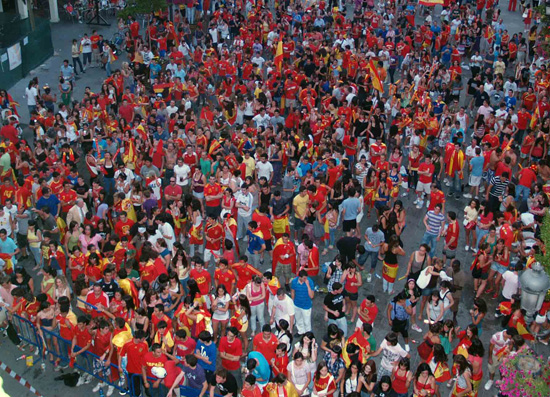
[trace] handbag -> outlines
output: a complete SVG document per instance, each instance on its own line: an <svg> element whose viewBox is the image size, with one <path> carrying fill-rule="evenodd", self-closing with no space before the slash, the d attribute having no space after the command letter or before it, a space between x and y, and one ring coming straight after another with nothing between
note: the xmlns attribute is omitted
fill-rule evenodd
<svg viewBox="0 0 550 397"><path fill-rule="evenodd" d="M427 361L432 352L433 346L427 341L429 340L424 340L417 348L419 355L424 361Z"/></svg>
<svg viewBox="0 0 550 397"><path fill-rule="evenodd" d="M524 19L528 17L528 11L526 11L522 14L522 18Z"/></svg>
<svg viewBox="0 0 550 397"><path fill-rule="evenodd" d="M416 282L418 287L421 289L423 289L427 287L431 279L431 275L432 274L428 273L429 266L421 271Z"/></svg>
<svg viewBox="0 0 550 397"><path fill-rule="evenodd" d="M325 229L323 224L316 219L313 223L313 234L315 238L320 238L324 236L325 234Z"/></svg>

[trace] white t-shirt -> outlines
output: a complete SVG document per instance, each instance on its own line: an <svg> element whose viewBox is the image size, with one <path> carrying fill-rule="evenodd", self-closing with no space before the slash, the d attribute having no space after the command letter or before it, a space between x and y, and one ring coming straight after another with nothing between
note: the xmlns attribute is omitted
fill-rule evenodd
<svg viewBox="0 0 550 397"><path fill-rule="evenodd" d="M11 217L9 213L5 211L4 210L4 215L0 217L0 229L5 229L8 237L12 234L11 221Z"/></svg>
<svg viewBox="0 0 550 397"><path fill-rule="evenodd" d="M176 177L176 184L180 186L187 186L189 183L189 175L191 171L190 167L185 163L181 166L177 165L175 165L173 169Z"/></svg>
<svg viewBox="0 0 550 397"><path fill-rule="evenodd" d="M258 179L262 177L264 177L269 181L273 172L273 168L272 164L268 161L264 163L261 161L256 163L256 168L258 172Z"/></svg>
<svg viewBox="0 0 550 397"><path fill-rule="evenodd" d="M383 352L382 355L381 366L386 369L390 371L393 369L393 363L397 361L402 357L406 357L408 353L398 344L394 346L389 345L385 339L384 339L380 346Z"/></svg>
<svg viewBox="0 0 550 397"><path fill-rule="evenodd" d="M36 106L37 102L36 103L36 98L38 95L38 91L35 86L30 88L31 89L27 88L25 89L25 93L27 100L27 105L30 106Z"/></svg>
<svg viewBox="0 0 550 397"><path fill-rule="evenodd" d="M91 53L92 51L92 44L90 39L88 38L83 38L81 41L82 49L82 53Z"/></svg>
<svg viewBox="0 0 550 397"><path fill-rule="evenodd" d="M244 217L250 217L252 214L252 207L253 199L252 194L248 192L245 196L242 192L243 191L238 191L235 195L236 203L243 205L248 207L250 209L248 211L243 208L238 208L238 215Z"/></svg>
<svg viewBox="0 0 550 397"><path fill-rule="evenodd" d="M519 282L519 275L509 270L505 271L502 277L504 280L504 285L502 291L502 295L507 299L511 299L512 295L516 294L518 292Z"/></svg>
<svg viewBox="0 0 550 397"><path fill-rule="evenodd" d="M228 320L230 312L228 311L223 312L217 309L227 307L231 299L230 295L226 293L223 297L219 298L218 299L217 306L212 308L214 310L212 319L220 321ZM211 300L214 301L214 295Z"/></svg>
<svg viewBox="0 0 550 397"><path fill-rule="evenodd" d="M293 300L289 296L285 294L284 300L280 300L277 296L274 300L273 309L275 311L275 315L274 319L277 324L281 319L284 319L290 323L290 316L294 316L295 312Z"/></svg>

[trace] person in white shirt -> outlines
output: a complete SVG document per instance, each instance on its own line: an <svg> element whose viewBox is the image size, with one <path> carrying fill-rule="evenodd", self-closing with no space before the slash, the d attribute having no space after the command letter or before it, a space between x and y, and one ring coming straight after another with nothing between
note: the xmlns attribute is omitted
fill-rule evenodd
<svg viewBox="0 0 550 397"><path fill-rule="evenodd" d="M27 105L30 113L36 109L37 99L39 95L37 85L39 85L37 83L34 79L30 81L28 86L25 90L25 96L27 100Z"/></svg>
<svg viewBox="0 0 550 397"><path fill-rule="evenodd" d="M249 188L247 184L243 184L240 191L235 194L235 198L236 202L235 205L238 209L237 225L238 229L237 235L237 239L241 239L245 237L248 226L248 224L252 219L252 211L253 198L251 194L248 189Z"/></svg>
<svg viewBox="0 0 550 397"><path fill-rule="evenodd" d="M177 158L177 163L174 167L174 172L176 179L176 184L181 187L184 195L189 194L189 177L191 170L189 166L183 162L183 158Z"/></svg>
<svg viewBox="0 0 550 397"><path fill-rule="evenodd" d="M171 71L172 75L175 73L178 68L178 65L173 61L175 60L171 60L169 64L165 66L167 71Z"/></svg>
<svg viewBox="0 0 550 397"><path fill-rule="evenodd" d="M270 318L270 324L273 328L282 319L286 320L289 324L289 330L292 334L295 318L295 313L294 302L289 296L285 294L285 290L282 288L278 288L276 298L271 309Z"/></svg>
<svg viewBox="0 0 550 397"><path fill-rule="evenodd" d="M86 69L86 65L90 63L90 67L93 67L92 62L92 44L87 34L84 34L83 38L81 40L80 45L82 46L82 50L83 60L84 70Z"/></svg>
<svg viewBox="0 0 550 397"><path fill-rule="evenodd" d="M212 39L212 43L215 45L217 45L218 41L218 32L217 28L213 25L212 26L209 30L209 33Z"/></svg>
<svg viewBox="0 0 550 397"><path fill-rule="evenodd" d="M264 176L267 180L269 184L270 184L273 177L273 167L271 163L267 161L268 157L267 158L267 154L263 153L260 158L260 161L256 163L256 180L258 180Z"/></svg>
<svg viewBox="0 0 550 397"><path fill-rule="evenodd" d="M176 106L176 102L173 100L171 100L169 106L166 107L166 111L169 118L172 114L179 112L178 111L178 107Z"/></svg>
<svg viewBox="0 0 550 397"><path fill-rule="evenodd" d="M123 163L119 165L119 169L115 172L114 178L117 179L122 172L126 175L127 180L129 183L133 183L133 182L136 177L133 171L125 166Z"/></svg>
<svg viewBox="0 0 550 397"><path fill-rule="evenodd" d="M9 212L5 211L5 207L0 207L0 230L5 229L8 237L13 237L13 230L14 222Z"/></svg>
<svg viewBox="0 0 550 397"><path fill-rule="evenodd" d="M260 69L262 69L264 64L266 60L258 53L257 53L251 58L251 62L254 64L257 64Z"/></svg>
<svg viewBox="0 0 550 397"><path fill-rule="evenodd" d="M509 327L505 330L496 333L491 337L488 355L488 360L489 378L490 378L484 386L485 390L490 390L494 382L494 378L495 374L501 363L506 354L499 354L506 347L512 344L512 336L518 335L518 331L514 328Z"/></svg>
<svg viewBox="0 0 550 397"><path fill-rule="evenodd" d="M252 120L254 121L257 128L263 127L264 129L268 127L269 126L269 122L271 118L266 112L265 108L260 108L260 113L255 116L254 116Z"/></svg>

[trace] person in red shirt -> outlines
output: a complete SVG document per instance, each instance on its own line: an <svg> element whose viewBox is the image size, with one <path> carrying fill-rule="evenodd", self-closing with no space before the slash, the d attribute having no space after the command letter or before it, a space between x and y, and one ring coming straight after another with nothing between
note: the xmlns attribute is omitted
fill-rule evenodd
<svg viewBox="0 0 550 397"><path fill-rule="evenodd" d="M223 192L220 184L216 182L215 176L211 175L209 178L209 182L204 188L204 197L206 205L206 213L208 216L212 215L216 218L220 217L221 209L221 200L223 196Z"/></svg>
<svg viewBox="0 0 550 397"><path fill-rule="evenodd" d="M343 172L343 169L341 165L337 165L336 159L332 158L330 159L329 160L329 167L327 171L328 177L327 185L331 188L333 188L335 183L341 176Z"/></svg>
<svg viewBox="0 0 550 397"><path fill-rule="evenodd" d="M254 375L250 374L245 377L242 390L241 391L242 396L245 397L260 397L262 396L262 392L256 383L256 379Z"/></svg>
<svg viewBox="0 0 550 397"><path fill-rule="evenodd" d="M262 273L255 268L251 265L247 263L248 257L243 254L238 262L232 265L232 268L237 278L236 286L238 291L243 291L248 283L251 281L253 276L256 275L262 276Z"/></svg>
<svg viewBox="0 0 550 397"><path fill-rule="evenodd" d="M145 394L160 395L158 388L159 389L162 379L157 378L153 375L152 370L155 367L159 367L164 368L169 359L163 352L160 344L154 343L151 347L151 351L147 352L143 355L141 372L144 386L148 393ZM158 390L151 390L151 388Z"/></svg>
<svg viewBox="0 0 550 397"><path fill-rule="evenodd" d="M140 276L141 280L147 281L151 285L157 278L159 274L156 266L154 260L150 259L149 256L141 255L140 258Z"/></svg>
<svg viewBox="0 0 550 397"><path fill-rule="evenodd" d="M210 273L204 269L204 263L200 258L196 258L195 263L195 268L190 271L190 278L196 281L199 290L201 294L206 297L211 289L212 281Z"/></svg>
<svg viewBox="0 0 550 397"><path fill-rule="evenodd" d="M278 344L278 339L271 331L271 326L268 324L264 324L262 328L262 332L254 336L253 343L253 350L261 353L266 359L270 364L276 355L276 351Z"/></svg>
<svg viewBox="0 0 550 397"><path fill-rule="evenodd" d="M123 375L122 357L126 357L127 361L126 368L126 372L128 372L128 381L134 382L131 388L129 384L128 387L132 389L136 395L141 395L141 382L143 358L148 351L148 344L145 342L146 336L145 330L137 330L134 335L133 339L125 343L122 348L118 357L118 367L121 375Z"/></svg>
<svg viewBox="0 0 550 397"><path fill-rule="evenodd" d="M151 316L151 320L152 330L151 334L153 335L157 332L158 328L157 329L158 324L162 321L165 321L168 329L172 329L172 321L164 312L165 308L163 304L159 303L160 304L156 304L153 310L153 314Z"/></svg>
<svg viewBox="0 0 550 397"><path fill-rule="evenodd" d="M437 204L442 204L442 210L440 211L444 212L446 199L445 200L445 195L443 191L438 188L436 183L432 183L431 188L430 199L427 206L428 206L428 211L433 210Z"/></svg>
<svg viewBox="0 0 550 397"><path fill-rule="evenodd" d="M288 372L287 367L289 363L288 346L284 343L279 343L276 348L275 356L270 362L273 371L275 376L279 374L283 374L286 378L288 376Z"/></svg>
<svg viewBox="0 0 550 397"><path fill-rule="evenodd" d="M418 182L416 188L417 198L412 204L417 204L417 208L422 208L424 203L424 195L431 195L431 187L433 179L433 175L435 167L432 163L431 157L427 156L424 162L419 165L418 170Z"/></svg>
<svg viewBox="0 0 550 397"><path fill-rule="evenodd" d="M267 215L269 212L269 206L266 204L262 204L257 210L253 212L252 217L252 221L256 221L259 227L259 229L262 233L263 237L266 247L265 251L269 252L272 251L272 228L273 230L272 222Z"/></svg>
<svg viewBox="0 0 550 397"><path fill-rule="evenodd" d="M84 368L88 367L87 360L83 355L92 345L92 336L89 331L88 327L90 322L89 318L84 315L78 316L77 325L74 330L74 335L72 341L70 357L72 362L72 360L76 359L79 365ZM84 372L78 381L77 386L79 386L85 383L90 383L92 376Z"/></svg>
<svg viewBox="0 0 550 397"><path fill-rule="evenodd" d="M458 245L459 232L460 228L457 221L457 217L455 211L449 211L447 214L448 225L445 234L445 243L443 251L443 262L445 266L446 260L449 259L452 261L456 256L456 249Z"/></svg>
<svg viewBox="0 0 550 397"><path fill-rule="evenodd" d="M516 195L515 199L518 204L520 199L526 203L530 194L531 188L537 180L537 176L534 170L530 167L526 167L521 169L517 175L519 180L516 189Z"/></svg>
<svg viewBox="0 0 550 397"><path fill-rule="evenodd" d="M98 328L92 331L93 341L90 351L98 357L94 359L94 371L97 370L97 374L103 378L109 377L108 369L105 365L106 362L110 362L114 349L112 349L111 343L112 333L110 330L110 325L108 321L102 318L99 322ZM92 391L96 392L105 386L105 383L100 381ZM108 395L112 394L114 390L113 386L109 385Z"/></svg>
<svg viewBox="0 0 550 397"><path fill-rule="evenodd" d="M95 318L104 316L102 309L108 310L109 306L109 298L106 293L102 289L102 285L98 282L96 282L93 287L92 291L88 292L86 299L87 306L90 311L92 317Z"/></svg>
<svg viewBox="0 0 550 397"><path fill-rule="evenodd" d="M218 221L218 217L213 214L209 214L207 220L205 230L205 236L206 242L204 254L204 262L208 268L213 255L216 262L221 255L222 255L221 246L223 240L225 236L224 230L222 225Z"/></svg>
<svg viewBox="0 0 550 397"><path fill-rule="evenodd" d="M173 354L178 358L182 358L193 354L196 346L196 341L188 335L187 331L183 329L176 330L175 336Z"/></svg>
<svg viewBox="0 0 550 397"><path fill-rule="evenodd" d="M132 226L136 223L132 220L128 218L127 213L128 212L122 211L119 216L119 219L115 225L115 233L121 238L124 236L130 236L130 230Z"/></svg>
<svg viewBox="0 0 550 397"><path fill-rule="evenodd" d="M60 216L65 219L68 212L75 203L78 197L76 193L72 188L72 185L70 181L66 180L63 183L63 191L59 192L58 197L61 203L61 211Z"/></svg>
<svg viewBox="0 0 550 397"><path fill-rule="evenodd" d="M167 185L164 191L164 194L166 201L173 201L180 200L183 193L182 187L176 184L176 178L177 177L174 176L170 177L170 182L168 186Z"/></svg>
<svg viewBox="0 0 550 397"><path fill-rule="evenodd" d="M237 338L238 333L239 331L234 327L228 327L227 331L227 335L221 338L219 343L218 352L221 359L221 366L234 375L237 381L238 387L240 389L242 385L240 370L240 360L243 354L243 348L241 340Z"/></svg>
<svg viewBox="0 0 550 397"><path fill-rule="evenodd" d="M376 299L374 295L368 295L362 302L358 309L358 316L356 324L356 328L362 328L363 324L366 323L372 325L375 320L379 310L375 303Z"/></svg>
<svg viewBox="0 0 550 397"><path fill-rule="evenodd" d="M0 136L10 141L10 143L17 144L19 141L18 135L18 131L15 127L14 124L16 123L16 119L12 117L10 119L10 123L4 126L0 129Z"/></svg>
<svg viewBox="0 0 550 397"><path fill-rule="evenodd" d="M12 184L11 182L11 178L7 177L6 176L3 180L4 184L0 186L0 193L1 203L4 207L6 204L6 200L11 199L13 203L13 199L16 193L16 189L15 188Z"/></svg>
<svg viewBox="0 0 550 397"><path fill-rule="evenodd" d="M229 265L226 259L220 259L218 267L215 271L214 277L214 281L216 289L217 289L219 285L223 285L228 293L231 295L233 295L236 280L235 275L231 269L229 269Z"/></svg>

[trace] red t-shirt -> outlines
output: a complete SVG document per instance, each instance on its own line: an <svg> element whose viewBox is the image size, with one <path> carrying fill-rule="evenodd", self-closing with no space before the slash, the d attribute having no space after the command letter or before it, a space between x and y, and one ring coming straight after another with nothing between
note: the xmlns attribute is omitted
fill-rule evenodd
<svg viewBox="0 0 550 397"><path fill-rule="evenodd" d="M166 388L171 388L174 383L176 379L182 371L176 364L176 362L171 360L167 360L169 361L166 361L164 366L166 371L166 377L165 377L163 382ZM183 385L183 382L185 378L182 378L181 382L180 380L180 385Z"/></svg>
<svg viewBox="0 0 550 397"><path fill-rule="evenodd" d="M367 306L367 304L366 300L363 300L360 307L362 311L366 310L371 321L367 323L371 324L373 323L377 315L379 310L377 306L375 304L371 307ZM361 318L362 322L367 322L365 318L361 317L362 316L358 313Z"/></svg>
<svg viewBox="0 0 550 397"><path fill-rule="evenodd" d="M231 287L235 282L235 277L234 273L230 270L225 270L227 271L223 272L219 269L216 269L215 272L214 278L218 283L218 285L223 285L225 286L227 291L231 292Z"/></svg>
<svg viewBox="0 0 550 397"><path fill-rule="evenodd" d="M219 344L219 353L225 353L237 356L241 356L243 353L242 346L242 342L236 337L233 342L229 342L227 337L222 337ZM235 361L231 361L226 359L221 359L222 367L231 371L240 369L240 360Z"/></svg>
<svg viewBox="0 0 550 397"><path fill-rule="evenodd" d="M242 266L239 264L235 264L232 268L238 277L237 284L237 289L241 290L245 288L245 287L252 279L255 274L261 275L262 274L250 265L246 263L246 266Z"/></svg>
<svg viewBox="0 0 550 397"><path fill-rule="evenodd" d="M97 297L93 291L91 291L87 294L86 301L86 302L95 306L102 305L105 307L109 307L109 299L107 295L103 292L100 293L99 297ZM103 316L103 313L100 312L96 310L91 310L91 314L94 318Z"/></svg>
<svg viewBox="0 0 550 397"><path fill-rule="evenodd" d="M151 369L154 367L160 367L164 368L166 363L168 359L165 354L161 354L160 357L155 357L153 352L148 352L143 355L142 364L146 369L147 376L156 379L158 379L152 374Z"/></svg>
<svg viewBox="0 0 550 397"><path fill-rule="evenodd" d="M206 240L205 248L210 250L219 251L221 248L222 239L219 237L223 237L224 233L223 226L218 223L215 225L207 225L205 231L207 237L211 239L218 240L216 241L212 241Z"/></svg>
<svg viewBox="0 0 550 397"><path fill-rule="evenodd" d="M130 230L132 226L133 226L135 222L130 219L127 219L124 223L120 220L116 223L115 228L115 232L119 237L128 236L130 235Z"/></svg>
<svg viewBox="0 0 550 397"><path fill-rule="evenodd" d="M198 287L201 294L204 295L208 294L211 284L211 278L210 274L207 270L203 269L200 272L196 269L192 269L190 272L190 277L196 281Z"/></svg>
<svg viewBox="0 0 550 397"><path fill-rule="evenodd" d="M433 164L421 163L418 170L419 171L419 181L422 183L427 184L432 182L433 177L433 173L435 169L435 168ZM424 175L420 174L420 172L427 172L425 171L429 172L429 175Z"/></svg>
<svg viewBox="0 0 550 397"><path fill-rule="evenodd" d="M448 244L451 239L454 238L454 242L450 244L449 245L449 249L455 250L458 244L459 228L457 221L449 223L447 230L447 233L445 239L446 243Z"/></svg>
<svg viewBox="0 0 550 397"><path fill-rule="evenodd" d="M440 190L436 191L431 191L430 196L430 204L428 210L429 211L434 209L436 204L441 204L445 203L445 194Z"/></svg>
<svg viewBox="0 0 550 397"><path fill-rule="evenodd" d="M519 184L519 185L531 188L532 184L536 182L537 178L535 172L529 168L525 168L520 171Z"/></svg>
<svg viewBox="0 0 550 397"><path fill-rule="evenodd" d="M127 363L126 370L131 374L141 374L141 370L143 362L144 355L148 352L148 346L146 342L137 343L133 340L130 340L123 346L120 355L122 357L127 356Z"/></svg>
<svg viewBox="0 0 550 397"><path fill-rule="evenodd" d="M194 339L190 337L188 337L185 341L177 340L174 343L174 354L178 357L184 357L188 354L193 354L194 351L196 346L196 343Z"/></svg>
<svg viewBox="0 0 550 397"><path fill-rule="evenodd" d="M204 188L204 194L205 198L206 198L210 196L215 196L219 195L222 191L220 185L217 183L213 184L207 184ZM217 207L221 205L221 198L219 198L214 200L206 201L206 206L211 207Z"/></svg>
<svg viewBox="0 0 550 397"><path fill-rule="evenodd" d="M84 347L90 343L92 339L92 337L87 327L84 327L82 331L77 325L74 330L74 337L76 337L76 344L79 348L83 348Z"/></svg>
<svg viewBox="0 0 550 397"><path fill-rule="evenodd" d="M260 352L266 359L270 364L272 358L275 358L276 354L276 348L279 342L276 336L272 334L271 335L270 339L266 341L263 337L263 332L261 332L255 336L253 340L254 351Z"/></svg>
<svg viewBox="0 0 550 397"><path fill-rule="evenodd" d="M111 340L112 333L108 332L103 335L99 329L94 338L93 347L92 345L91 352L100 357L109 349Z"/></svg>

